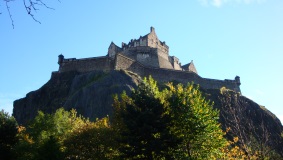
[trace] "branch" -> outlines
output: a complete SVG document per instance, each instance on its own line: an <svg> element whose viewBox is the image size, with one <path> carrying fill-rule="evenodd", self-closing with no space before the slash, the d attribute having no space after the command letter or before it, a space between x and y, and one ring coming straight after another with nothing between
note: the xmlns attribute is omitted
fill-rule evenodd
<svg viewBox="0 0 283 160"><path fill-rule="evenodd" d="M42 6L48 9L55 10L54 8L50 7L45 3L44 2L43 0L35 0L37 1L31 0L23 0L24 5L26 10L29 16L30 15L33 19L33 20L41 24L41 22L36 19L33 13L33 12L37 12L39 10L38 7ZM58 0L57 1L61 3L61 2L62 1Z"/></svg>
<svg viewBox="0 0 283 160"><path fill-rule="evenodd" d="M4 0L5 2L8 13L9 16L14 30L14 23L11 12L10 13L10 8L8 4L10 2L15 0ZM2 14L1 12L0 14Z"/></svg>
<svg viewBox="0 0 283 160"><path fill-rule="evenodd" d="M55 9L49 6L44 2L47 0L23 0L23 4L27 13L34 21L39 23L40 25L41 23L41 22L35 18L35 14L39 9L41 7L47 8L48 9L55 10ZM3 3L6 7L8 14L12 24L14 30L14 20L13 20L9 2L16 1L14 0L3 0L4 3ZM2 15L2 13L4 12L0 11L0 15ZM57 1L61 3L61 1L59 0L55 0Z"/></svg>

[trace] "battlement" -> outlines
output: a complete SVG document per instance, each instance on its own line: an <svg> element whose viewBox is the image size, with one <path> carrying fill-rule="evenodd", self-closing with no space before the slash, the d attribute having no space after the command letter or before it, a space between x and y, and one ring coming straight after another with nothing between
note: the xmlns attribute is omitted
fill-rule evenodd
<svg viewBox="0 0 283 160"><path fill-rule="evenodd" d="M236 91L236 92L240 92L240 77L236 76L234 80L219 80L203 78L199 76L193 61L185 65L181 66L179 58L169 55L169 47L165 43L160 41L157 36L153 27L150 28L150 33L137 39L131 40L128 44L122 43L122 47L118 47L117 45L112 42L111 43L108 49L107 56L86 58L81 59L71 58L65 59L62 54L58 56L58 60L59 68L58 74L63 72L74 71L81 73L93 71L98 70L106 71L117 70L125 70L133 72L143 77L147 77L150 75L155 79L161 82L175 81L185 84L189 82L193 82L200 85L203 89L219 89L223 87Z"/></svg>

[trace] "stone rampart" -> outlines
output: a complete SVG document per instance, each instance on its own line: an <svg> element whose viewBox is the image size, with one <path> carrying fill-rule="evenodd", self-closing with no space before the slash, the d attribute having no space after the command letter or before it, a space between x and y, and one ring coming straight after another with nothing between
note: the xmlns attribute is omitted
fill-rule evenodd
<svg viewBox="0 0 283 160"><path fill-rule="evenodd" d="M142 77L147 77L150 75L155 79L160 82L176 81L177 82L181 83L186 84L189 82L194 82L195 84L199 84L202 88L207 89L219 89L223 87L233 90L237 92L240 92L240 88L238 83L234 80L220 80L203 78L201 77L197 74L193 72L187 71L172 70L172 69L157 68L149 67L145 66L138 62L120 54L119 53L116 57L115 69L120 70L118 69L122 69L130 71L136 73Z"/></svg>
<svg viewBox="0 0 283 160"><path fill-rule="evenodd" d="M123 55L119 54L116 55L116 56L114 69L118 70L122 69L123 70L127 70L135 73L141 76L142 77L144 77L144 72L145 66L144 66L140 63L138 63L138 62Z"/></svg>
<svg viewBox="0 0 283 160"><path fill-rule="evenodd" d="M80 73L87 72L97 70L107 71L114 70L127 70L135 73L143 77L147 77L150 75L155 79L160 82L166 82L173 81L185 84L189 82L194 82L195 84L199 84L202 88L207 89L219 89L223 87L233 90L240 93L240 82L235 80L221 80L202 78L197 74L193 72L189 71L182 71L178 70L146 66L134 59L129 58L129 57L122 54L117 54L115 59L108 57L103 57L80 59L78 60L74 58L68 59L63 59L62 63L60 63L59 73L62 72L73 71L82 72Z"/></svg>
<svg viewBox="0 0 283 160"><path fill-rule="evenodd" d="M74 71L83 72L87 72L97 70L109 71L114 69L114 59L104 56L106 57L97 57L93 58L77 59L73 58L69 59L64 59L59 68L59 72Z"/></svg>

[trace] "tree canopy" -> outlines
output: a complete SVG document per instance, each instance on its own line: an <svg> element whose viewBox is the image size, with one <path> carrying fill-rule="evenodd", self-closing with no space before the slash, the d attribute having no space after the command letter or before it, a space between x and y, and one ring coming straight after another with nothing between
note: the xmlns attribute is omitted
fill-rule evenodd
<svg viewBox="0 0 283 160"><path fill-rule="evenodd" d="M163 158L168 159L168 157L175 159L194 159L198 158L207 159L219 156L220 154L220 148L224 147L226 142L223 132L218 121L219 113L217 110L213 109L212 104L204 98L198 88L191 84L184 86L180 84L176 86L169 83L166 88L161 91L159 91L156 80L155 82L150 76L149 78L144 80L144 83L140 84L137 90L134 90L130 96L123 94L120 96L121 100L116 96L114 105L116 108L117 120L123 130L120 130L122 146L120 150L123 154L124 158L130 158L161 159Z"/></svg>
<svg viewBox="0 0 283 160"><path fill-rule="evenodd" d="M161 97L162 97L162 93L159 90L155 81L151 78L144 80L144 83L140 84L137 90L134 90L130 96L127 96L125 93L121 95L121 102L116 95L115 100L114 106L116 107L116 118L118 117L122 125L117 128L123 128L120 131L121 139L118 141L122 144L120 148L121 153L121 157L125 159L160 159L164 158L168 159L172 159L173 157L171 150L177 147L178 139L175 135L171 133L170 127L172 120L163 104Z"/></svg>

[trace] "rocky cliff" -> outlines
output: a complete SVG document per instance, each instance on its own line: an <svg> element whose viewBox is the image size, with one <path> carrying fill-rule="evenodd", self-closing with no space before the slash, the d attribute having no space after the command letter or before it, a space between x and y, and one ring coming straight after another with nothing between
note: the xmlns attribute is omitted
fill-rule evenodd
<svg viewBox="0 0 283 160"><path fill-rule="evenodd" d="M112 106L113 100L112 96L115 94L119 94L125 91L129 93L131 89L136 87L140 80L140 78L134 74L127 73L123 71L112 71L110 72L96 71L81 74L74 72L54 73L49 81L38 90L28 93L25 98L14 101L13 116L17 119L18 123L24 125L35 117L38 111L40 110L46 113L51 113L62 107L68 110L74 107L78 112L78 113L93 120L104 117L109 114L111 115L113 111Z"/></svg>
<svg viewBox="0 0 283 160"><path fill-rule="evenodd" d="M136 87L141 81L140 77L133 73L121 70L108 72L98 71L94 71L86 73L71 72L57 73L53 73L51 79L39 89L28 93L25 98L19 99L14 102L13 116L17 119L18 123L24 125L34 118L39 110L48 113L53 113L57 108L63 107L68 110L74 107L78 112L78 113L93 120L104 117L112 114L113 110L112 106L113 100L112 96L115 94L119 94L125 91L130 94L131 89ZM223 129L230 129L227 135L227 137L232 139L235 135L243 139L237 143L254 143L254 139L265 144L254 144L261 146L269 146L271 150L275 150L283 156L283 143L281 135L283 132L283 126L277 117L262 106L243 96L238 93L223 88L221 89L202 90L207 98L215 103L214 107L220 110L220 121L222 124Z"/></svg>
<svg viewBox="0 0 283 160"><path fill-rule="evenodd" d="M283 127L279 119L272 113L263 106L261 106L248 98L228 89L222 88L219 90L203 90L203 91L207 98L214 102L214 107L220 111L220 122L222 125L223 130L227 130L227 137L232 140L234 136L239 138L238 144L242 146L246 144L247 148L252 147L265 153L267 157L270 152L275 151L283 157Z"/></svg>

